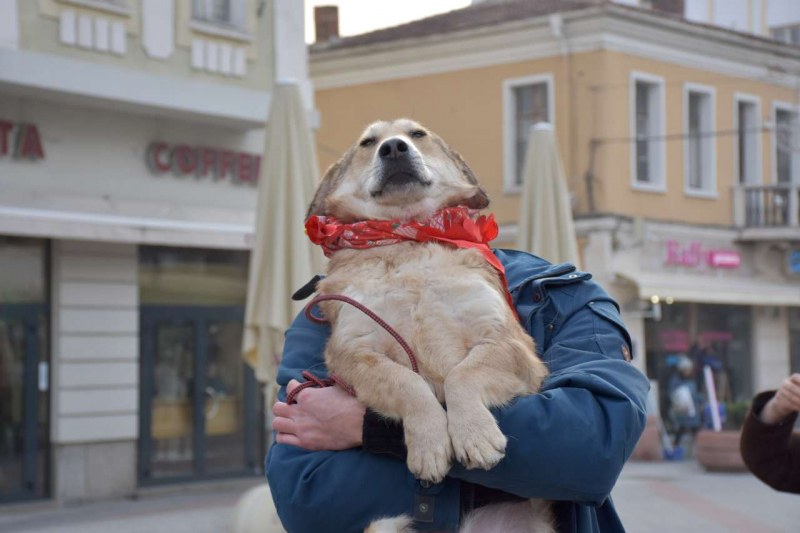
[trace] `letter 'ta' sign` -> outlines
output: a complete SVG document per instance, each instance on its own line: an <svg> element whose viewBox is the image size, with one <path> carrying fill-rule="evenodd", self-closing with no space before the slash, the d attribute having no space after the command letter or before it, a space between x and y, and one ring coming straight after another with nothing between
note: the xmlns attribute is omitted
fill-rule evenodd
<svg viewBox="0 0 800 533"><path fill-rule="evenodd" d="M0 159L9 155L15 159L35 161L41 160L45 158L44 150L37 126L33 124L23 123L15 123L0 119Z"/></svg>
<svg viewBox="0 0 800 533"><path fill-rule="evenodd" d="M209 178L215 181L229 180L233 183L255 185L258 180L260 169L261 159L259 155L242 152L235 152L228 150L204 147L193 147L186 145L173 145L163 142L151 142L147 149L146 156L147 165L153 174L160 175L170 173L178 177L191 176L199 179Z"/></svg>

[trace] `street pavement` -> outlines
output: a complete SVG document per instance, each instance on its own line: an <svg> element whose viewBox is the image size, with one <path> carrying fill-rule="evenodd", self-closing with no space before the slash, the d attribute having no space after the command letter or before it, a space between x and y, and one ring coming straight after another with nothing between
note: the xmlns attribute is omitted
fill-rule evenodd
<svg viewBox="0 0 800 533"><path fill-rule="evenodd" d="M632 533L645 532L759 533L800 532L800 496L777 493L748 474L706 473L692 461L664 463L628 463L613 493L613 498L627 530ZM48 502L0 507L0 531L4 533L26 532L31 533L218 533L231 532L234 507L240 494L259 481L249 480L223 484L183 486L151 491L143 491L137 498L62 507Z"/></svg>

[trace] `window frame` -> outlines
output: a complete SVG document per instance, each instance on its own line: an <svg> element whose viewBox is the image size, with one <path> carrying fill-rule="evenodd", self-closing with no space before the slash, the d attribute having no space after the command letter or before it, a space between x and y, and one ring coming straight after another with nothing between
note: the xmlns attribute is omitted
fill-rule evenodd
<svg viewBox="0 0 800 533"><path fill-rule="evenodd" d="M209 26L235 32L245 30L246 26L246 15L248 0L228 0L230 16L229 21L215 20L208 18L202 18L197 15L195 7L197 1L205 2L210 0L192 0L190 3L190 19L193 25Z"/></svg>
<svg viewBox="0 0 800 533"><path fill-rule="evenodd" d="M667 193L666 178L666 144L664 138L666 134L666 106L665 81L663 77L639 71L631 71L629 87L629 119L630 181L631 187L634 191L661 193ZM637 173L637 154L636 149L637 131L636 86L637 82L642 82L656 86L658 93L655 108L659 115L659 123L655 129L654 136L663 138L654 150L658 160L651 167L657 174L658 179L649 183L639 181Z"/></svg>
<svg viewBox="0 0 800 533"><path fill-rule="evenodd" d="M684 192L685 196L718 199L717 180L717 140L716 133L717 129L716 120L716 91L715 87L694 83L685 83L683 91L683 150L684 172ZM692 93L708 96L709 115L708 119L710 128L709 132L713 133L708 139L709 143L708 154L708 176L701 176L701 180L704 186L700 189L692 187L690 181L690 161L689 152L691 147L690 128L690 97ZM701 167L706 168L705 163Z"/></svg>
<svg viewBox="0 0 800 533"><path fill-rule="evenodd" d="M516 88L530 85L545 84L547 96L547 108L548 122L555 128L554 76L550 72L503 80L503 146L504 154L503 193L508 194L519 194L522 189L521 183L516 183L517 140L516 135L516 103L514 92Z"/></svg>
<svg viewBox="0 0 800 533"><path fill-rule="evenodd" d="M793 134L800 136L800 107L799 105L784 101L773 100L772 104L771 117L772 126L771 131L771 182L773 185L781 183L778 180L778 154L777 131L778 126L777 119L777 111L788 111L794 115L794 127ZM800 150L792 150L791 173L789 184L796 184L800 183ZM792 140L800 146L800 138L796 138Z"/></svg>
<svg viewBox="0 0 800 533"><path fill-rule="evenodd" d="M738 186L763 183L763 154L762 131L756 132L754 136L755 140L755 153L756 159L754 166L756 175L753 180L748 180L745 176L745 181L741 183L739 173L740 160L739 141L740 118L739 109L739 104L742 103L752 104L755 109L755 113L757 120L757 124L760 129L763 125L763 118L761 112L761 98L752 94L736 92L733 99L733 123L736 134L734 141L733 160L734 164L733 168L735 174L733 182Z"/></svg>

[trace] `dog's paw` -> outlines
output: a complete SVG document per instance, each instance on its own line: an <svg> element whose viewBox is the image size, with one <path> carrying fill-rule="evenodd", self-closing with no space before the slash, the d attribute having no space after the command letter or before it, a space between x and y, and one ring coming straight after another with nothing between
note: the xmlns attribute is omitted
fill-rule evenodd
<svg viewBox="0 0 800 533"><path fill-rule="evenodd" d="M486 408L465 411L453 412L448 413L448 427L456 460L470 469L479 468L488 470L495 466L505 455L507 439L500 430L494 418Z"/></svg>
<svg viewBox="0 0 800 533"><path fill-rule="evenodd" d="M407 464L409 469L416 478L435 483L442 481L450 469L453 455L453 451L447 425L447 417L441 408L439 412L430 413L426 416L416 417L404 420L405 436L407 451Z"/></svg>

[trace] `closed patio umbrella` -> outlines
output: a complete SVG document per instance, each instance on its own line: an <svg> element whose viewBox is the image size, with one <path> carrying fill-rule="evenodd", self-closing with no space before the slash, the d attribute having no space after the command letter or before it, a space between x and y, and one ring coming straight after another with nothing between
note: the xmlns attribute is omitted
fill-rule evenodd
<svg viewBox="0 0 800 533"><path fill-rule="evenodd" d="M579 255L570 202L569 193L552 126L546 123L538 123L531 128L523 170L522 193L517 248L528 251L554 263L569 262L579 266Z"/></svg>
<svg viewBox="0 0 800 533"><path fill-rule="evenodd" d="M300 90L296 82L279 82L273 90L270 114L265 137L265 148L259 181L253 246L251 251L243 347L243 358L255 369L258 380L269 385L274 382L277 365L283 348L284 332L303 305L290 300L294 290L304 285L315 275L322 271L323 258L320 251L309 241L304 232L304 217L319 180L314 141Z"/></svg>

